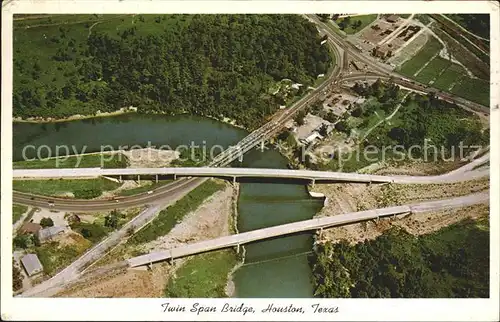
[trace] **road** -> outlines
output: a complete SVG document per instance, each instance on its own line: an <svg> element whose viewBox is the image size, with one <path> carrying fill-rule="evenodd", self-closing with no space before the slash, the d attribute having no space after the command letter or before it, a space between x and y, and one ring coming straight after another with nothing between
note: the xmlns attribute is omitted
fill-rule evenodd
<svg viewBox="0 0 500 322"><path fill-rule="evenodd" d="M204 241L174 248L166 251L156 252L132 258L127 260L129 267L136 267L165 260L174 259L209 251L230 247L237 246L256 241L301 232L326 228L335 226L348 224L402 214L431 212L444 209L457 208L477 204L489 202L489 191L465 196L448 199L433 201L429 201L412 204L376 209L333 216L318 218L265 228Z"/></svg>
<svg viewBox="0 0 500 322"><path fill-rule="evenodd" d="M387 80L392 77L396 82L410 88L414 88L428 93L432 92L436 93L439 98L452 102L461 106L465 106L477 111L484 113L489 113L490 108L447 93L442 92L438 89L433 88L421 83L411 80L407 80L401 75L391 70L388 66L377 61L363 54L360 49L357 48L352 44L346 41L340 36L329 30L327 25L322 22L314 15L308 15L308 18L319 26L321 26L323 31L339 46L343 48L353 59L361 62L371 67L375 72L381 74L374 76ZM366 76L370 77L370 74L366 74L358 76L360 80ZM348 76L343 79L344 82L352 76Z"/></svg>
<svg viewBox="0 0 500 322"><path fill-rule="evenodd" d="M176 189L174 193L169 194L163 198L162 203L147 208L147 209L127 223L118 230L112 233L104 240L90 249L83 255L60 272L48 280L22 293L22 297L31 296L41 293L49 289L54 289L79 277L82 270L100 258L113 247L123 240L127 237L131 228L136 231L154 219L160 210L180 199L192 190L194 185L195 186L200 184L207 179L193 179L181 189Z"/></svg>
<svg viewBox="0 0 500 322"><path fill-rule="evenodd" d="M174 194L192 190L203 181L199 178L191 179L180 179L171 184L155 189L153 194L143 193L125 197L117 202L114 200L91 200L79 199L61 198L44 196L28 194L14 191L13 196L13 202L15 203L27 205L35 207L48 208L48 201L54 201L55 205L49 209L61 211L90 212L105 211L141 206L142 205L152 205L160 203L169 198Z"/></svg>
<svg viewBox="0 0 500 322"><path fill-rule="evenodd" d="M369 183L433 183L458 181L468 179L471 177L464 174L460 176L451 176L447 174L435 176L414 176L380 175L337 172L309 170L272 169L260 168L222 168L196 167L186 168L174 167L172 168L135 168L113 169L89 168L45 169L17 169L13 170L13 177L19 179L31 178L42 179L52 178L56 179L63 178L71 178L106 177L150 175L198 177L211 177L240 178L261 178L284 179L302 179L314 181L318 183L322 181L335 181ZM489 162L489 153L484 156L472 162L477 166ZM141 195L136 198L136 202L146 203L148 199L148 195ZM478 172L475 176L484 174ZM163 193L168 194L168 190Z"/></svg>

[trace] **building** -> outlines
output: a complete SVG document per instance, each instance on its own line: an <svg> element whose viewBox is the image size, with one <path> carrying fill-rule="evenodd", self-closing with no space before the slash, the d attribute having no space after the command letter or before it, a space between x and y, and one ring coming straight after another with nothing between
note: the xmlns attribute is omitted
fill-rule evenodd
<svg viewBox="0 0 500 322"><path fill-rule="evenodd" d="M38 237L41 243L51 239L56 236L65 232L67 227L63 226L53 226L43 229L41 229L38 233Z"/></svg>
<svg viewBox="0 0 500 322"><path fill-rule="evenodd" d="M36 223L28 222L29 223L25 223L21 226L20 231L21 234L29 234L31 233L36 234L41 230L42 226Z"/></svg>
<svg viewBox="0 0 500 322"><path fill-rule="evenodd" d="M21 262L28 276L30 276L30 277L43 271L43 267L36 254L26 254L21 260Z"/></svg>

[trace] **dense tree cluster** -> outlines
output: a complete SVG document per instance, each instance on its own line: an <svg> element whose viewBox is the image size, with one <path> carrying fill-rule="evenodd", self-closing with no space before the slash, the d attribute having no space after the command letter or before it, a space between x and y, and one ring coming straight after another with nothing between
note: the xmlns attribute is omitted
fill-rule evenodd
<svg viewBox="0 0 500 322"><path fill-rule="evenodd" d="M314 280L316 285L315 296L329 298L343 297L364 298L394 298L489 297L489 233L479 228L475 222L467 221L443 229L435 233L416 238L402 230L394 229L376 239L349 246L347 242L319 244L310 260L313 267Z"/></svg>
<svg viewBox="0 0 500 322"><path fill-rule="evenodd" d="M51 58L55 61L70 61L77 66L77 73L66 73L64 85L59 88L52 84L35 87L25 78L14 82L14 115L23 117L36 116L64 116L72 114L94 113L98 110L107 111L129 106L137 106L140 112L176 114L184 112L202 115L209 115L219 118L223 116L235 119L238 123L251 127L258 125L265 117L275 111L278 105L273 96L266 93L270 85L284 78L306 85L312 84L318 74L326 73L331 61L327 46L320 46L320 38L313 24L297 15L194 15L188 20L178 20L162 33L143 34L139 28L148 28L148 23L134 25L116 35L93 30L86 44L79 44L63 32L65 45ZM22 64L15 64L16 69L25 69ZM165 23L161 19L151 24ZM35 64L32 69L36 75L37 69Z"/></svg>
<svg viewBox="0 0 500 322"><path fill-rule="evenodd" d="M450 14L446 16L448 16L457 22L461 25L466 29L474 33L487 39L489 39L490 35L490 21L489 14Z"/></svg>
<svg viewBox="0 0 500 322"><path fill-rule="evenodd" d="M451 152L454 148L456 152L461 143L463 146L486 145L489 141L489 132L482 129L482 125L477 116L451 103L439 99L432 93L425 95L418 95L412 94L407 97L397 114L399 120L396 126L386 123L374 130L368 138L369 143L379 147L395 145L402 145L406 148L417 145L422 146L425 140L437 147L442 147ZM387 84L377 81L371 85L355 84L352 89L362 96L369 97L376 97L381 104L381 109L388 114L392 113L399 101L398 97L399 87L391 83ZM373 113L373 111L359 111L355 114Z"/></svg>

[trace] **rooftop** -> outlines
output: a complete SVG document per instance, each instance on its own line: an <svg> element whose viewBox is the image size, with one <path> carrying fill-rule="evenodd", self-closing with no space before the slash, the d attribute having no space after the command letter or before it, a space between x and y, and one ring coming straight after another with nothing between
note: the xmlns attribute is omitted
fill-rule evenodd
<svg viewBox="0 0 500 322"><path fill-rule="evenodd" d="M36 254L26 254L21 260L22 263L29 277L40 272L43 271L43 267Z"/></svg>

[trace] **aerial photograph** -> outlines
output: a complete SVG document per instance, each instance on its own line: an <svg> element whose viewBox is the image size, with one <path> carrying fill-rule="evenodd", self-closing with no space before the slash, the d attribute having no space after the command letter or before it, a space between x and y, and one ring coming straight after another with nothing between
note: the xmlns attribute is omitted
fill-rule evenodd
<svg viewBox="0 0 500 322"><path fill-rule="evenodd" d="M340 13L292 14L54 14L13 14L12 51L12 190L12 297L47 298L490 298L490 14ZM294 309L269 305L270 313Z"/></svg>

